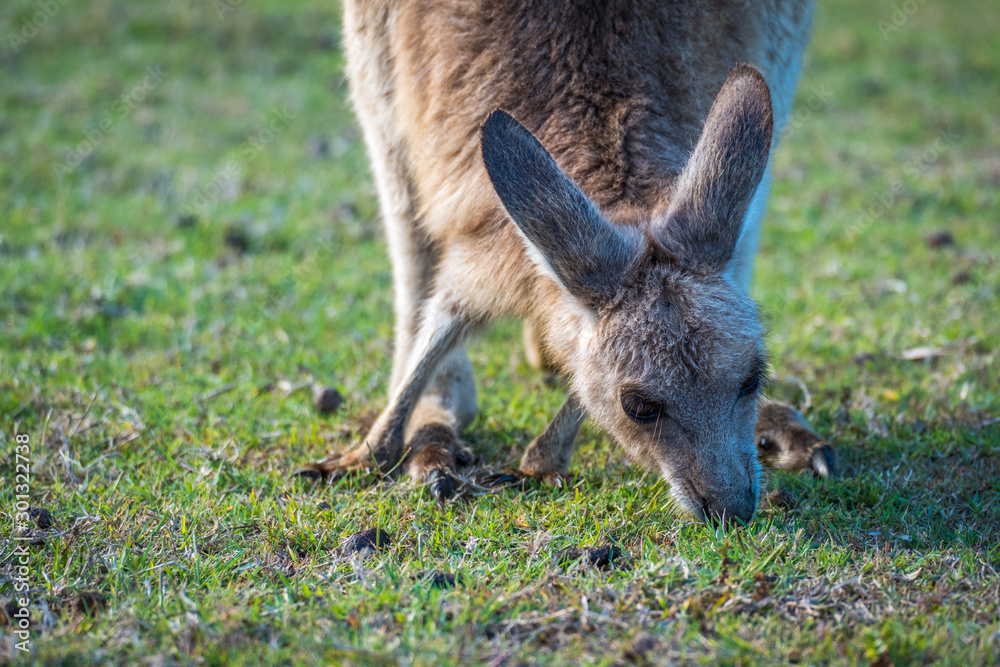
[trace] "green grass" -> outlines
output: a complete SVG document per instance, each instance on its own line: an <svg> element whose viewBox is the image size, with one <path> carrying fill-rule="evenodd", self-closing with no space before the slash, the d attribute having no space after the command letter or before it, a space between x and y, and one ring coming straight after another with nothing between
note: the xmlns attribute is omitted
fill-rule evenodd
<svg viewBox="0 0 1000 667"><path fill-rule="evenodd" d="M30 553L31 659L53 663L250 663L549 664L651 662L977 664L1000 661L1000 428L1000 267L1000 48L1000 16L990 2L920 3L896 31L882 33L895 5L851 0L821 3L796 105L797 117L780 151L754 286L770 328L777 396L811 404L807 417L837 448L844 475L831 481L778 473L769 481L798 497L798 508L763 512L748 529L724 536L671 515L666 484L632 466L601 431L586 426L573 465L580 479L568 490L539 487L465 496L441 509L423 488L355 479L320 489L287 478L296 465L347 445L385 399L392 325L390 272L363 145L346 99L337 7L329 2L68 2L15 52L10 40L41 6L32 0L5 0L0 13L0 506L5 513L0 550L0 598L14 596L13 519L16 432L30 437L31 504L51 510L57 524ZM483 411L466 438L495 469L509 464L555 412L563 395L522 362L517 324L503 322L472 346ZM554 564L558 549L609 541L629 552L627 566L604 571ZM342 538L375 524L394 535L393 548L362 563L340 557ZM313 383L339 387L347 402L334 416L319 416L310 404ZM414 575L433 568L462 574L454 590L430 589ZM74 168L56 169L104 121L101 138ZM104 594L106 607L90 615L74 602L86 590ZM0 655L22 661L9 628L0 628ZM163 77L125 103L152 64L161 66ZM927 346L943 351L932 360L902 361L905 351ZM957 245L932 249L925 237L945 229ZM273 134L263 130L275 112L286 117ZM180 224L195 203L194 224Z"/></svg>

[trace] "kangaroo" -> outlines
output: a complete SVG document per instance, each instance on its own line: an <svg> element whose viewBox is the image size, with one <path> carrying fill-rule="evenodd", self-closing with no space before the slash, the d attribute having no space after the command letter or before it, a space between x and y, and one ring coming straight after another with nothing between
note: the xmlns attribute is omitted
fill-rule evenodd
<svg viewBox="0 0 1000 667"><path fill-rule="evenodd" d="M811 22L812 1L558 0L345 0L344 35L351 94L368 148L392 256L395 297L395 345L388 404L361 443L310 466L304 474L332 478L357 469L403 470L444 501L456 490L455 470L475 458L458 436L477 414L476 388L463 342L499 316L514 316L529 322L550 360L570 384L569 396L550 424L526 447L518 474L552 480L568 473L576 433L586 415L611 434L632 460L662 473L678 506L700 520L749 521L757 506L760 468L755 437L759 389L767 364L758 309L748 294L760 222L768 193L770 158L787 119Z"/></svg>

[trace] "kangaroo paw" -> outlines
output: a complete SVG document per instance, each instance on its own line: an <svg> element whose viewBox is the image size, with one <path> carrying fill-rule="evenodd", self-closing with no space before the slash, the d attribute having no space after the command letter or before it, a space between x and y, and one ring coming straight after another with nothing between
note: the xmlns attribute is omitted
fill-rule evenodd
<svg viewBox="0 0 1000 667"><path fill-rule="evenodd" d="M374 470L387 474L399 464L402 438L398 436L398 440L394 443L391 431L379 430L368 435L365 440L346 452L333 454L316 463L309 464L292 474L303 479L321 479L327 481L338 479L350 473Z"/></svg>
<svg viewBox="0 0 1000 667"><path fill-rule="evenodd" d="M477 479L478 483L482 486L495 489L525 482L526 476L516 470L512 469L503 472L482 476Z"/></svg>
<svg viewBox="0 0 1000 667"><path fill-rule="evenodd" d="M530 473L517 469L510 469L499 473L490 474L479 478L477 483L488 488L500 488L524 483L530 481L539 482L550 487L559 488L571 485L577 477L571 473L549 472Z"/></svg>
<svg viewBox="0 0 1000 667"><path fill-rule="evenodd" d="M816 476L831 477L836 474L836 467L834 451L830 445L813 431L802 415L790 405L766 399L762 399L758 409L758 420L756 426L756 439L758 450L758 459L763 466L774 469L797 470L812 470Z"/></svg>
<svg viewBox="0 0 1000 667"><path fill-rule="evenodd" d="M375 461L370 458L365 458L352 451L342 454L333 454L318 462L309 464L294 472L292 476L304 479L332 481L352 473L368 471L376 468Z"/></svg>
<svg viewBox="0 0 1000 667"><path fill-rule="evenodd" d="M445 470L438 469L432 472L433 480L430 485L431 493L439 503L443 503L452 498L455 494L457 486L456 479Z"/></svg>
<svg viewBox="0 0 1000 667"><path fill-rule="evenodd" d="M460 466L470 466L475 460L475 456L471 450L463 445L459 445L454 448L454 454L455 462Z"/></svg>
<svg viewBox="0 0 1000 667"><path fill-rule="evenodd" d="M433 496L438 502L443 503L454 497L458 489L459 484L454 473L456 467L470 463L473 459L472 453L459 440L453 429L448 426L432 423L421 427L412 436L408 444L410 454L407 464L407 470L410 477L415 482L428 485Z"/></svg>

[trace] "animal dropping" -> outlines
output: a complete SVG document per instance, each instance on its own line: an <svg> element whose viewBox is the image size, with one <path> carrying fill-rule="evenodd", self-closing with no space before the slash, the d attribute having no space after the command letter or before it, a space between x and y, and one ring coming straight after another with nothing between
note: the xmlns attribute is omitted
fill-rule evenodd
<svg viewBox="0 0 1000 667"><path fill-rule="evenodd" d="M341 546L342 553L346 556L355 554L359 554L362 558L366 558L377 551L386 550L392 545L393 541L389 533L379 528L371 528L354 534L345 539Z"/></svg>
<svg viewBox="0 0 1000 667"><path fill-rule="evenodd" d="M596 568L603 569L616 565L620 565L626 554L623 550L616 546L606 545L600 546L564 549L556 554L555 560L559 565L566 566L579 561L583 561Z"/></svg>
<svg viewBox="0 0 1000 667"><path fill-rule="evenodd" d="M335 412L340 408L344 401L342 394L336 388L330 387L324 387L316 386L313 392L313 400L316 410L322 414L330 414Z"/></svg>
<svg viewBox="0 0 1000 667"><path fill-rule="evenodd" d="M54 524L53 518L51 514L47 509L38 507L29 507L29 516L35 523L38 528L43 530L51 528Z"/></svg>

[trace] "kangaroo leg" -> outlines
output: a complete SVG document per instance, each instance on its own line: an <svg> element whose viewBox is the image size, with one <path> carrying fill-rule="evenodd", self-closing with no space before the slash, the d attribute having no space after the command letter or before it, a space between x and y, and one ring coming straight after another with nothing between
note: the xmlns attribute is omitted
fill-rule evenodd
<svg viewBox="0 0 1000 667"><path fill-rule="evenodd" d="M531 442L522 457L519 470L486 477L481 481L488 486L497 486L517 481L524 477L530 477L557 484L568 475L569 465L572 455L574 442L586 413L575 397L571 395L566 401L556 416L547 426L544 431Z"/></svg>
<svg viewBox="0 0 1000 667"><path fill-rule="evenodd" d="M530 443L521 460L520 467L521 472L534 477L541 477L553 475L564 475L568 473L574 443L580 427L586 416L586 412L574 396L570 395L556 416L548 425L544 431Z"/></svg>
<svg viewBox="0 0 1000 667"><path fill-rule="evenodd" d="M431 271L434 261L433 252L409 220L391 220L387 218L386 225L393 270L394 310L395 317L393 362L389 388L390 395L399 389L418 334L422 303L426 303L432 279Z"/></svg>
<svg viewBox="0 0 1000 667"><path fill-rule="evenodd" d="M551 373L555 372L555 366L544 350L538 329L530 320L526 320L523 324L523 342L526 360L531 367Z"/></svg>
<svg viewBox="0 0 1000 667"><path fill-rule="evenodd" d="M393 272L395 328L394 358L389 393L393 394L399 386L414 344L419 324L420 306L429 296L436 251L416 223L418 203L409 154L396 117L396 85L391 42L391 27L404 3L397 0L376 0L367 2L349 1L345 3L344 26L350 92L369 152L373 175L385 224Z"/></svg>
<svg viewBox="0 0 1000 667"><path fill-rule="evenodd" d="M364 440L353 449L345 453L331 456L303 471L304 475L317 475L327 478L338 476L350 471L375 468L385 473L396 467L404 456L404 438L408 421L422 394L435 375L440 364L452 349L459 344L470 328L467 322L455 314L456 309L441 298L433 298L427 303L426 314L413 349L398 386L391 395L388 407L380 415Z"/></svg>
<svg viewBox="0 0 1000 667"><path fill-rule="evenodd" d="M471 365L463 345L458 345L450 352L439 367L433 380L418 403L409 421L406 439L408 452L407 471L412 480L419 483L428 483L434 496L441 502L454 495L456 484L453 474L456 467L472 463L473 454L461 441L458 434L471 423L476 413L476 389Z"/></svg>

